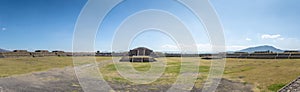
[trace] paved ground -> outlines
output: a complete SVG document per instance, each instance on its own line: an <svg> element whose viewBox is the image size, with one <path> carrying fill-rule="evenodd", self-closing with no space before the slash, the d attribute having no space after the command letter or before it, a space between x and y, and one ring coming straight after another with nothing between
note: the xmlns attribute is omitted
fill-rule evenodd
<svg viewBox="0 0 300 92"><path fill-rule="evenodd" d="M79 84L79 83L76 76L75 75L74 68L72 67L65 67L67 68L54 69L48 70L50 71L39 72L9 77L0 79L0 90L3 92L83 92L83 90ZM112 83L108 83L115 91L126 92L126 91L143 92L160 92L167 91L170 87L170 85L134 85L124 84ZM218 88L217 87L217 92L252 92L251 90L253 86L248 84L245 84L238 82L231 81L226 79L222 79L222 80ZM192 92L200 92L201 89L199 89L193 88ZM93 78L87 78L83 81L94 81Z"/></svg>

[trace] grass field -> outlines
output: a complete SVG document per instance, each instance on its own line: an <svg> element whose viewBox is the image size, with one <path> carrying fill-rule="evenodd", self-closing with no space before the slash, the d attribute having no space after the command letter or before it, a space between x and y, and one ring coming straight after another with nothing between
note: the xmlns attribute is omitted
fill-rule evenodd
<svg viewBox="0 0 300 92"><path fill-rule="evenodd" d="M60 68L68 66L73 66L72 57L45 57L31 58L25 57L23 58L1 58L0 61L0 78L3 77L7 77L13 75L23 74L32 72L43 71L53 68ZM108 60L112 58L110 57L98 57L97 60L98 61Z"/></svg>
<svg viewBox="0 0 300 92"><path fill-rule="evenodd" d="M238 81L242 82L246 84L251 84L255 86L254 91L267 92L277 91L279 89L299 76L300 76L300 59L280 59L276 60L270 59L227 59L226 66L223 77L227 79ZM167 58L167 67L163 75L157 80L150 85L157 85L170 84L175 81L179 71L180 67L180 58ZM101 69L105 77L104 78L108 81L124 83L131 83L131 82L121 77L116 70L115 65L111 64ZM202 74L198 76L195 87L202 87L202 84L207 77L209 70L211 64L209 60L200 60L199 70ZM144 63L132 63L136 70L141 71L147 71L151 67L150 64Z"/></svg>
<svg viewBox="0 0 300 92"><path fill-rule="evenodd" d="M278 60L272 59L227 59L226 68L223 76L230 79L241 80L248 83L254 84L257 88L257 90L259 90L263 92L268 91L275 91L279 89L283 86L300 76L300 60L298 59L276 59Z"/></svg>
<svg viewBox="0 0 300 92"><path fill-rule="evenodd" d="M167 65L164 72L160 78L150 84L151 85L170 85L175 82L180 70L180 63L181 65L180 58L167 58ZM103 73L105 80L112 82L124 83L128 83L133 85L137 85L123 78L117 71L114 64L110 64L105 67L103 67L99 70ZM202 83L206 77L208 72L210 68L208 63L210 62L206 61L207 64L201 64L200 68L199 66L199 70L201 73L202 74L198 76L196 83L197 84L196 87L202 87ZM138 71L147 71L151 68L151 64L147 63L137 63L122 62L117 64L127 65L131 65Z"/></svg>
<svg viewBox="0 0 300 92"><path fill-rule="evenodd" d="M251 84L255 86L254 91L266 92L275 91L296 78L300 75L300 59L280 59L276 60L272 59L227 59L226 66L223 77L227 79L233 80L240 81L246 84ZM39 71L44 71L53 68L60 68L68 66L72 66L73 62L71 57L42 57L38 58L0 58L0 77L6 77L8 76L22 74ZM177 76L180 69L180 58L172 57L174 58L167 58L167 66L162 76L149 85L167 85L171 84L175 81ZM112 63L101 68L100 70L104 76L105 80L115 83L128 83L134 85L136 85L120 76L115 67ZM199 70L202 74L198 76L196 83L196 87L201 87L203 82L205 81L210 68L210 60L200 60ZM132 64L137 71L147 71L151 67L149 63L133 63L123 62L119 64ZM110 57L96 57L97 61L110 60Z"/></svg>

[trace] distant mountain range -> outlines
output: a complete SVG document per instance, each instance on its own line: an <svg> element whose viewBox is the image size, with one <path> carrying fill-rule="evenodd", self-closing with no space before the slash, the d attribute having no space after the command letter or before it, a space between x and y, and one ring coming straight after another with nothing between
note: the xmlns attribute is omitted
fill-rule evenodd
<svg viewBox="0 0 300 92"><path fill-rule="evenodd" d="M247 48L239 51L240 52L246 52L251 53L257 51L265 51L278 52L284 52L284 50L279 49L272 46L264 45L265 46L260 46Z"/></svg>
<svg viewBox="0 0 300 92"><path fill-rule="evenodd" d="M0 52L11 52L9 50L1 49L0 47Z"/></svg>

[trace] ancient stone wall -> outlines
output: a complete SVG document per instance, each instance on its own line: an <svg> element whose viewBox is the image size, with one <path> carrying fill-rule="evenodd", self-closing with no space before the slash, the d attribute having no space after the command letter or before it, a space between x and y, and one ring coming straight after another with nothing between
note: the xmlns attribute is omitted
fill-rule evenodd
<svg viewBox="0 0 300 92"><path fill-rule="evenodd" d="M138 54L137 51L139 50L130 50L129 52L123 53L102 53L99 51L98 53L94 52L76 52L74 53L70 52L58 51L54 51L50 52L46 50L37 50L34 52L28 52L25 50L15 50L12 52L1 52L0 54L0 58L6 58L25 57L36 57L55 56L113 56L123 56L125 55L134 56ZM239 58L260 59L300 59L300 53L295 52L291 53L284 52L286 53L231 53L227 53L225 58ZM184 57L185 56L195 56L206 57L214 55L215 54L183 54ZM160 56L171 57L181 57L183 55L181 54L176 54L166 53ZM150 53L152 53L152 50L143 50L143 48L141 48L142 55L147 55Z"/></svg>
<svg viewBox="0 0 300 92"><path fill-rule="evenodd" d="M23 57L32 57L31 53L29 52L3 52L2 54L4 58L10 58Z"/></svg>
<svg viewBox="0 0 300 92"><path fill-rule="evenodd" d="M4 58L2 51L1 53L0 51L0 58Z"/></svg>
<svg viewBox="0 0 300 92"><path fill-rule="evenodd" d="M31 55L34 57L38 57L51 56L58 56L54 53L50 52L31 52Z"/></svg>

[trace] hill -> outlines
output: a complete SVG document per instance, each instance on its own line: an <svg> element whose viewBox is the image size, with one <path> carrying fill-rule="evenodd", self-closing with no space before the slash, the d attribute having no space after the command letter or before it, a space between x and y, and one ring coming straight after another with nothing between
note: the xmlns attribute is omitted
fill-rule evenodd
<svg viewBox="0 0 300 92"><path fill-rule="evenodd" d="M11 52L9 50L1 49L0 47L0 52Z"/></svg>
<svg viewBox="0 0 300 92"><path fill-rule="evenodd" d="M272 46L264 45L265 46L260 46L247 48L239 51L240 52L246 52L251 53L257 51L269 51L267 50L274 52L284 52L284 50L279 49Z"/></svg>

